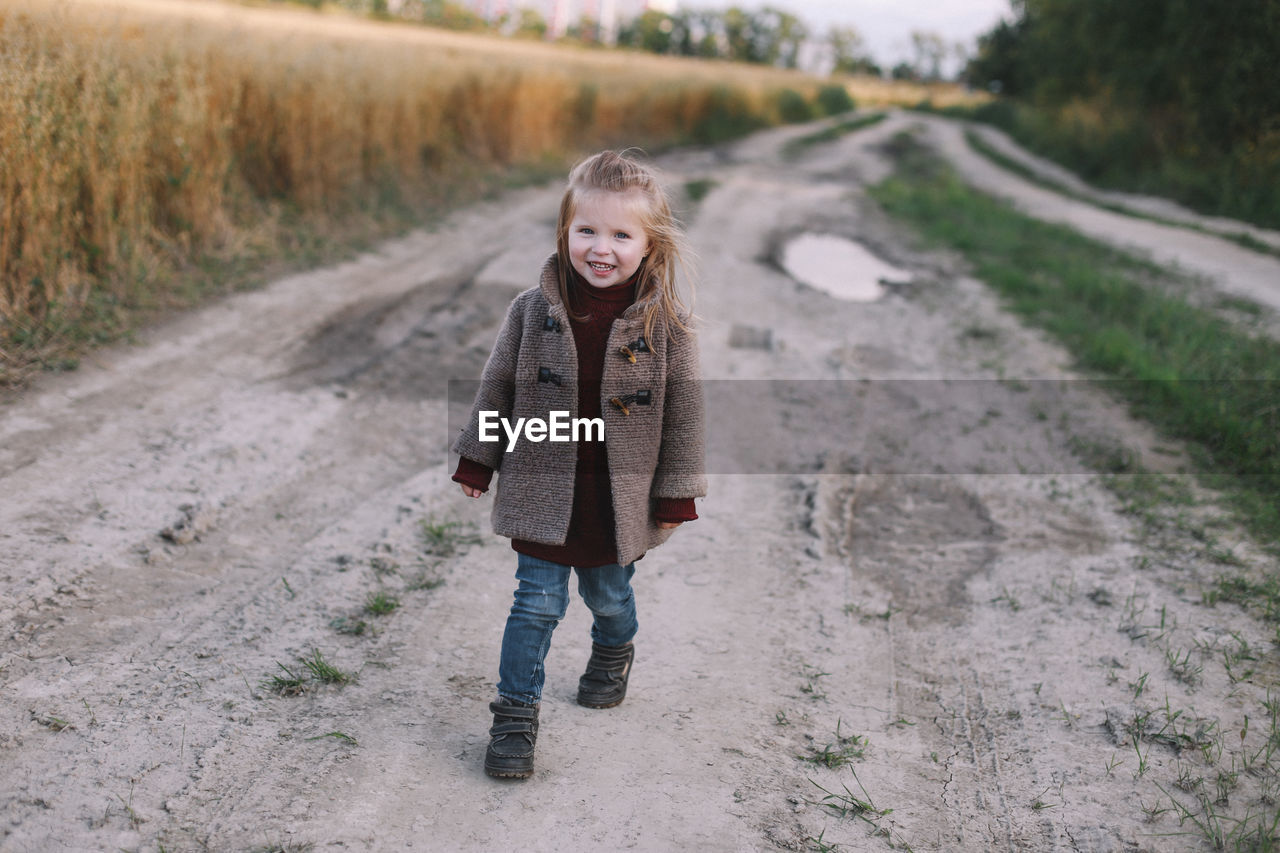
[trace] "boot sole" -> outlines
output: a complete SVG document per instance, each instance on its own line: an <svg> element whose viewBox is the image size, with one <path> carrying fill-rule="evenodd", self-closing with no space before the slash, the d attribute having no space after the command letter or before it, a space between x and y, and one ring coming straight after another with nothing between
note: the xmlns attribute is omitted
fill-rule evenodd
<svg viewBox="0 0 1280 853"><path fill-rule="evenodd" d="M583 701L580 697L577 702L580 706L592 709L607 709L619 706L625 700L625 696L615 701L603 704Z"/></svg>
<svg viewBox="0 0 1280 853"><path fill-rule="evenodd" d="M521 769L516 769L492 766L486 762L484 768L486 775L496 778L512 778L523 779L532 776L534 772L533 768Z"/></svg>
<svg viewBox="0 0 1280 853"><path fill-rule="evenodd" d="M486 767L485 769L486 775L495 778L525 779L533 776L533 771L525 771L521 772L513 771L500 771L491 769Z"/></svg>

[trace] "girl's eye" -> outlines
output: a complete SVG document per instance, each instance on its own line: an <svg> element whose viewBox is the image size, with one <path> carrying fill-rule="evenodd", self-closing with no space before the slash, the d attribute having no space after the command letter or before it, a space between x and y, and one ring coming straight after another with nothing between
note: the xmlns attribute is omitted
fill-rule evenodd
<svg viewBox="0 0 1280 853"><path fill-rule="evenodd" d="M593 229L586 227L579 228L579 233L587 235L594 234Z"/></svg>
<svg viewBox="0 0 1280 853"><path fill-rule="evenodd" d="M622 239L629 239L630 235L625 232L616 232L615 237Z"/></svg>

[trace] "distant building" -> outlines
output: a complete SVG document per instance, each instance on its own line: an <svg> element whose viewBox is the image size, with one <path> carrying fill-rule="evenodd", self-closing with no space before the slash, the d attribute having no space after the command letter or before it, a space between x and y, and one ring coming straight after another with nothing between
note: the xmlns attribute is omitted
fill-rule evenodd
<svg viewBox="0 0 1280 853"><path fill-rule="evenodd" d="M599 36L601 44L616 45L618 27L619 23L616 0L599 0Z"/></svg>

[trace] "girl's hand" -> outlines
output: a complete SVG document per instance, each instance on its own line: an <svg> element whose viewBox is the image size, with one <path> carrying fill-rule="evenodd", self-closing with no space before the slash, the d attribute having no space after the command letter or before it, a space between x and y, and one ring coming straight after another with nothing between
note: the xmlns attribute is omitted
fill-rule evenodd
<svg viewBox="0 0 1280 853"><path fill-rule="evenodd" d="M657 524L659 528L664 529L672 529L676 528L684 522L668 522L658 521Z"/></svg>
<svg viewBox="0 0 1280 853"><path fill-rule="evenodd" d="M467 497L478 498L483 494L482 490L474 488L465 484L460 484L462 491Z"/></svg>

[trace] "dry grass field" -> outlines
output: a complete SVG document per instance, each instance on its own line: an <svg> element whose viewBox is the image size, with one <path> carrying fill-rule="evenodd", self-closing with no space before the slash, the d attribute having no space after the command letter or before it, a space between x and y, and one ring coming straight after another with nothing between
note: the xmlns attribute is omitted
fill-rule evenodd
<svg viewBox="0 0 1280 853"><path fill-rule="evenodd" d="M257 8L208 2L0 0L0 352L0 384L18 382L34 368L68 366L83 348L126 332L141 311L191 303L195 281L227 283L262 261L298 254L299 228L313 245L380 236L450 202L474 198L511 171L556 172L576 153L605 146L717 141L781 120L780 99L812 98L824 81L794 72L503 40L278 7ZM919 100L922 93L866 84L862 100Z"/></svg>

